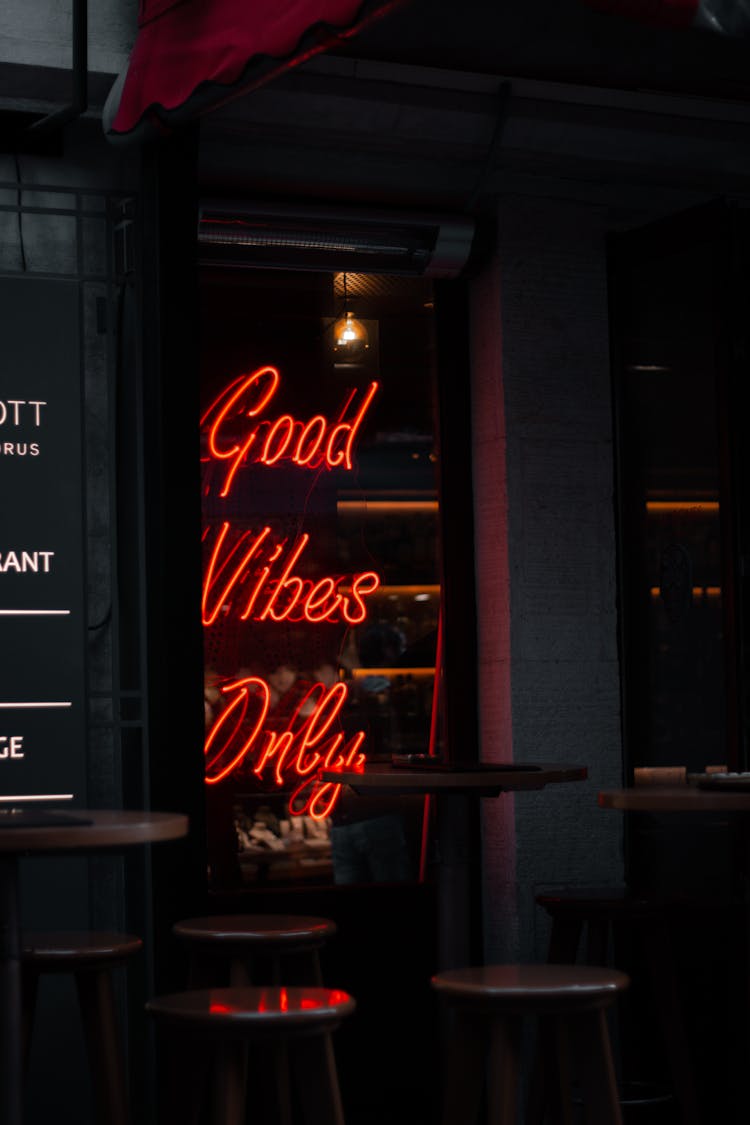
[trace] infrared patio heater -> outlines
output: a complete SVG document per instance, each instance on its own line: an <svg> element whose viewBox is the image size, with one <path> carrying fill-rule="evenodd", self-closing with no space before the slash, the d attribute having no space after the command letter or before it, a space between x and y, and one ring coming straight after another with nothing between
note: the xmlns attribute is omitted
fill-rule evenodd
<svg viewBox="0 0 750 1125"><path fill-rule="evenodd" d="M206 200L200 204L198 224L199 262L204 265L252 268L359 272L363 273L419 276L444 279L457 278L468 264L475 233L475 222L467 216L418 214L321 206L298 208L287 205Z"/></svg>

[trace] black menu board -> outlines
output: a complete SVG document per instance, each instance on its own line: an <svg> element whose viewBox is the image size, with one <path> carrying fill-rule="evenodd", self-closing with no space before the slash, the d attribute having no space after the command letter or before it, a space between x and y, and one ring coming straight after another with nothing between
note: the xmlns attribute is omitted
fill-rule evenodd
<svg viewBox="0 0 750 1125"><path fill-rule="evenodd" d="M0 279L2 350L0 357L0 803L66 804L85 800L85 727L84 502L82 458L82 391L80 349L80 303L77 283L33 278Z"/></svg>

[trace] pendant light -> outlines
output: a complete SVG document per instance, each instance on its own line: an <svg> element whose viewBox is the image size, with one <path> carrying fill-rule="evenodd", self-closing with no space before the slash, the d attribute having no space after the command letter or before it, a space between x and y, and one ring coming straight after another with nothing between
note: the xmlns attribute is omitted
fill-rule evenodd
<svg viewBox="0 0 750 1125"><path fill-rule="evenodd" d="M352 311L348 306L347 275L343 272L344 306L343 314L333 325L333 347L337 357L345 361L349 362L358 360L369 346L369 340L367 330L362 322L355 317Z"/></svg>

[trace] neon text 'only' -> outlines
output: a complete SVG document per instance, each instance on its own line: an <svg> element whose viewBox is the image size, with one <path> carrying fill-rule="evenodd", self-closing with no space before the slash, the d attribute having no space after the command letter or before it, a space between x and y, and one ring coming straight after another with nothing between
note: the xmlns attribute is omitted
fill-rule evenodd
<svg viewBox="0 0 750 1125"><path fill-rule="evenodd" d="M321 683L313 684L302 699L283 730L267 730L271 696L268 684L260 677L251 676L227 683L222 690L228 701L208 734L205 745L207 785L217 784L242 765L250 765L254 774L264 781L270 774L278 787L295 780L297 785L289 801L290 812L294 815L308 815L316 819L324 819L329 816L341 791L341 783L317 781L319 771L363 771L365 756L360 750L366 734L360 730L347 741L344 732L336 729L347 698L347 686L341 681L328 688Z"/></svg>

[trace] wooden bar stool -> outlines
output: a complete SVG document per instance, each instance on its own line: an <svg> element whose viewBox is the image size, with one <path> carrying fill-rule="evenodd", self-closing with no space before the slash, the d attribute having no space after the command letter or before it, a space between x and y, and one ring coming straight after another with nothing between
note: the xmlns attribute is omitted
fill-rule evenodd
<svg viewBox="0 0 750 1125"><path fill-rule="evenodd" d="M248 1085L248 1062L261 1065L269 1050L276 1063L276 1087L279 1121L292 1122L290 1087L295 1086L306 1125L345 1125L331 1036L342 1020L354 1011L355 1001L343 991L311 987L233 987L183 992L156 998L147 1004L147 1010L156 1020L167 1055L162 1084L160 1125L191 1125L198 1120L202 1098L194 1080L201 1077L191 1064L211 1051L213 1072L210 1095L210 1125L244 1125L248 1088L255 1090L255 1080ZM262 1125L266 1118L250 1113L250 1119Z"/></svg>
<svg viewBox="0 0 750 1125"><path fill-rule="evenodd" d="M473 1125L477 1121L483 1092L486 1088L488 1120L493 1125L516 1125L520 1048L523 1016L536 1015L549 1031L556 1047L554 1059L557 1069L557 1083L565 1121L570 1121L571 1097L568 1051L572 1046L577 1057L586 1125L622 1125L605 1010L630 981L623 973L590 967L510 964L453 970L437 974L431 982L449 1008L453 1021L446 1060L446 1078L442 1125Z"/></svg>
<svg viewBox="0 0 750 1125"><path fill-rule="evenodd" d="M301 983L323 986L319 950L336 931L336 923L325 918L289 915L230 915L187 919L176 923L173 929L174 934L189 947L188 987L205 987L229 981L230 985L273 984L290 983L283 979L288 973L288 959L294 957L299 960L302 973Z"/></svg>
<svg viewBox="0 0 750 1125"><path fill-rule="evenodd" d="M623 888L582 889L567 888L537 896L536 902L544 908L552 920L548 957L548 963L575 963L580 945L585 936L585 960L587 964L604 966L610 963L609 946L619 928L626 927L638 943L647 970L649 989L666 1051L674 1095L679 1106L682 1125L700 1125L700 1116L673 957L669 923L677 910L688 908L688 903L636 895Z"/></svg>
<svg viewBox="0 0 750 1125"><path fill-rule="evenodd" d="M26 933L22 936L23 1010L23 1043L24 1061L28 1062L39 978L44 974L65 973L74 976L89 1061L97 1123L101 1125L130 1125L129 1100L121 1036L117 1024L114 990L113 971L142 949L141 939L132 935L104 932L63 932L59 933Z"/></svg>

